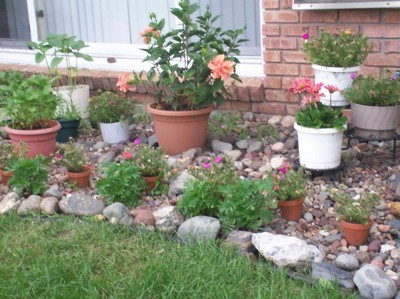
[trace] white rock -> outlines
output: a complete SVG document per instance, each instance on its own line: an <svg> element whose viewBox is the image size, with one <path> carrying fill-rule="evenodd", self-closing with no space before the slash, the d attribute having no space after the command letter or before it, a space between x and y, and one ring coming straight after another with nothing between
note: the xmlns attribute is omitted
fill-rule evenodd
<svg viewBox="0 0 400 299"><path fill-rule="evenodd" d="M268 124L272 126L276 126L282 119L282 116L276 115L274 116L273 116L269 119L268 120Z"/></svg>
<svg viewBox="0 0 400 299"><path fill-rule="evenodd" d="M381 244L380 252L383 253L388 253L397 247L395 247L395 246L387 244L383 244L382 246Z"/></svg>
<svg viewBox="0 0 400 299"><path fill-rule="evenodd" d="M294 126L295 121L295 117L288 115L287 115L282 119L281 123L284 128L293 128Z"/></svg>
<svg viewBox="0 0 400 299"><path fill-rule="evenodd" d="M285 157L281 155L277 155L273 157L272 156L270 163L273 169L277 169L282 168L283 165L285 161Z"/></svg>
<svg viewBox="0 0 400 299"><path fill-rule="evenodd" d="M233 162L237 161L240 157L242 153L241 152L240 150L229 150L224 151L224 154L229 157L230 157L231 161Z"/></svg>
<svg viewBox="0 0 400 299"><path fill-rule="evenodd" d="M168 206L157 210L153 212L153 215L155 219L156 224L156 228L164 232L171 233L177 229L181 224L184 220L183 216L180 213L175 206Z"/></svg>
<svg viewBox="0 0 400 299"><path fill-rule="evenodd" d="M18 210L17 209L21 201L19 195L15 192L9 192L0 202L0 215L2 215L14 210Z"/></svg>

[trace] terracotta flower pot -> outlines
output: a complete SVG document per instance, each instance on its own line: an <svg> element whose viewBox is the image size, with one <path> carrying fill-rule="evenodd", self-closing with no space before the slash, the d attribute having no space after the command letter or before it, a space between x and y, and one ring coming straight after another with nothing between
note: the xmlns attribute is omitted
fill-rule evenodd
<svg viewBox="0 0 400 299"><path fill-rule="evenodd" d="M372 220L371 222L370 220L368 224L361 224L351 223L344 220L341 220L341 224L344 234L345 238L349 245L358 246L366 243L369 233L370 229L372 225Z"/></svg>
<svg viewBox="0 0 400 299"><path fill-rule="evenodd" d="M278 206L280 210L282 217L289 221L298 221L301 217L302 210L302 206L304 201L304 197L296 200L281 201L278 201Z"/></svg>
<svg viewBox="0 0 400 299"><path fill-rule="evenodd" d="M156 176L142 176L142 179L146 182L148 189L148 191L150 191L154 189L155 188L158 177Z"/></svg>
<svg viewBox="0 0 400 299"><path fill-rule="evenodd" d="M1 179L2 183L6 185L7 184L10 177L11 177L13 173L11 172L7 172L0 170L0 173L2 180Z"/></svg>
<svg viewBox="0 0 400 299"><path fill-rule="evenodd" d="M57 121L51 119L49 128L34 130L19 130L13 129L7 126L3 129L8 133L9 137L14 144L19 148L20 146L19 142L21 141L24 142L27 147L26 157L34 157L40 154L47 157L54 153L56 149L56 140L57 132L60 130L61 126Z"/></svg>
<svg viewBox="0 0 400 299"><path fill-rule="evenodd" d="M208 122L209 116L214 106L199 110L185 111L167 111L155 109L153 107L155 103L147 105L148 112L152 115L157 139L164 152L171 155L175 155L192 148L201 147L203 146L206 140L208 129Z"/></svg>
<svg viewBox="0 0 400 299"><path fill-rule="evenodd" d="M67 174L69 178L70 182L75 182L77 183L77 187L82 188L88 186L91 173L91 167L89 166L84 166L85 170L85 171L79 173L75 173L67 171Z"/></svg>

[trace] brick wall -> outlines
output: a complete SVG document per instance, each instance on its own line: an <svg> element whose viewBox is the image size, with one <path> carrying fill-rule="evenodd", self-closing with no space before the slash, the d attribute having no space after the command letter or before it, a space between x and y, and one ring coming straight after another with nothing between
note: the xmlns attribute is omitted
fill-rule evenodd
<svg viewBox="0 0 400 299"><path fill-rule="evenodd" d="M291 0L262 0L264 23L262 29L264 51L263 55L264 61L264 68L265 101L254 107L253 111L275 114L294 114L298 108L298 98L294 95L287 92L294 79L299 76L315 76L310 64L306 63L305 56L301 51L303 34L317 35L320 28L325 27L333 30L345 28L350 28L355 32L363 32L374 44L373 51L367 58L362 68L361 73L379 74L382 69L400 69L400 10L371 9L367 10L347 10L301 11L291 10Z"/></svg>

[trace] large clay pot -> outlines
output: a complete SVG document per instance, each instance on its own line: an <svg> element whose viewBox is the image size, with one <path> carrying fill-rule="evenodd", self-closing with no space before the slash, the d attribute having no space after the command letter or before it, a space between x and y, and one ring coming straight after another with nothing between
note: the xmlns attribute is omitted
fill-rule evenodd
<svg viewBox="0 0 400 299"><path fill-rule="evenodd" d="M116 144L120 142L124 142L128 140L129 138L129 121L127 120L126 120L114 123L100 123L100 128L104 142L111 144Z"/></svg>
<svg viewBox="0 0 400 299"><path fill-rule="evenodd" d="M77 187L82 188L88 186L91 173L91 167L89 166L84 166L85 170L85 171L77 173L67 171L67 175L70 181L71 182L75 182L77 183Z"/></svg>
<svg viewBox="0 0 400 299"><path fill-rule="evenodd" d="M212 106L200 110L182 111L169 111L154 109L155 103L147 105L148 112L152 115L157 139L159 144L166 153L171 155L175 155L187 150L198 147L202 147L205 143L208 131L208 122L209 116L214 107Z"/></svg>
<svg viewBox="0 0 400 299"><path fill-rule="evenodd" d="M280 210L282 217L289 221L297 221L301 218L302 210L302 206L305 198L301 198L296 200L278 201L278 206Z"/></svg>
<svg viewBox="0 0 400 299"><path fill-rule="evenodd" d="M341 219L341 224L344 234L345 238L349 245L358 246L366 243L372 223L371 220L368 225L364 224L360 224L352 223L342 220Z"/></svg>
<svg viewBox="0 0 400 299"><path fill-rule="evenodd" d="M59 95L63 97L64 100L68 102L72 99L72 103L76 106L80 114L83 119L87 119L89 116L88 111L87 111L90 93L89 94L90 90L89 85L77 85L75 89L72 90L72 95L68 86L61 86L55 89L54 88L54 93Z"/></svg>
<svg viewBox="0 0 400 299"><path fill-rule="evenodd" d="M56 149L56 140L57 132L60 130L61 126L57 121L51 119L49 128L34 130L18 130L10 128L8 125L3 129L7 132L12 142L19 148L20 146L20 141L24 142L27 148L26 157L34 157L40 154L47 157L54 153Z"/></svg>

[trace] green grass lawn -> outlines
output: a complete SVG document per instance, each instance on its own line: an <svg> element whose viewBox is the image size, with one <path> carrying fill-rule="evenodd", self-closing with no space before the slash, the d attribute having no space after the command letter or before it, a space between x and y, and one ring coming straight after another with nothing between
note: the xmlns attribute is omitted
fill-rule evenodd
<svg viewBox="0 0 400 299"><path fill-rule="evenodd" d="M160 233L154 232L138 231L120 226L96 222L91 219L81 219L69 216L61 216L57 218L41 219L36 216L21 218L13 214L6 216L0 216L0 298L233 298L349 298L348 294L341 293L330 284L308 284L288 278L284 270L279 270L266 263L255 263L239 255L234 249L220 247L217 243L201 244L191 246L175 241Z"/></svg>

